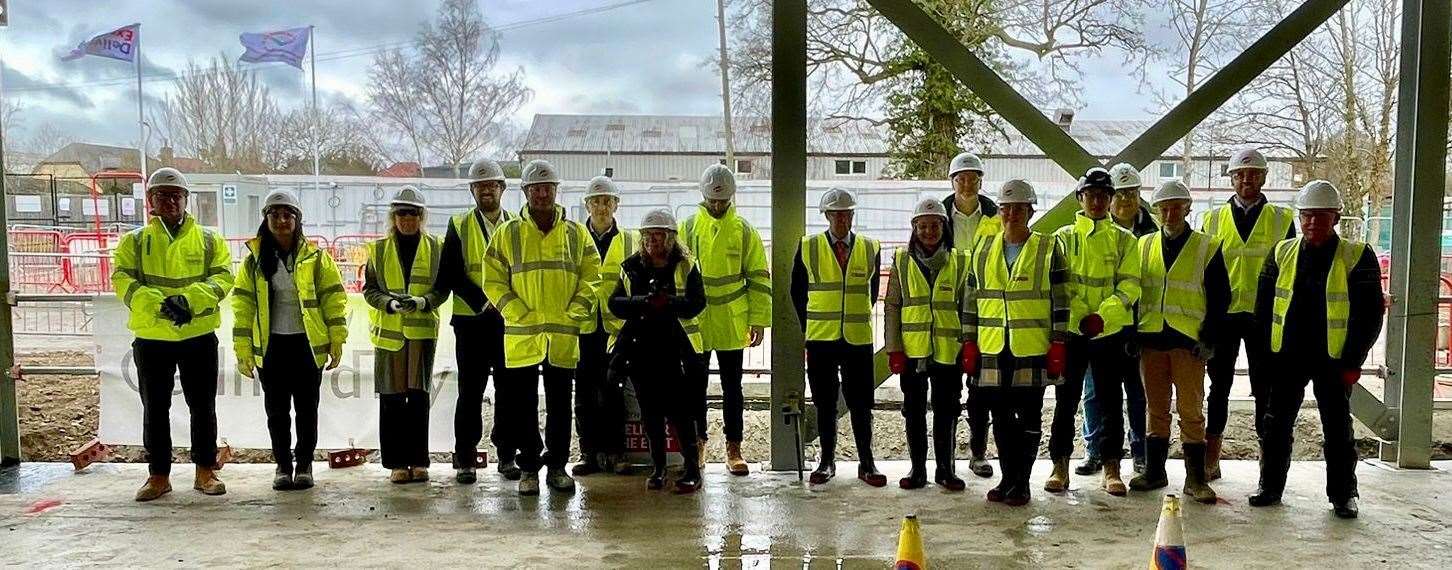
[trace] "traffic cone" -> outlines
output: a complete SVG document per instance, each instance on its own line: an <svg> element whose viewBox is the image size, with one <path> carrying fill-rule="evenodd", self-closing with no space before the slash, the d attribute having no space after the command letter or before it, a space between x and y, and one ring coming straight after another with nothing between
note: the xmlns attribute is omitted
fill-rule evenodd
<svg viewBox="0 0 1452 570"><path fill-rule="evenodd" d="M1183 522L1179 498L1173 493L1165 495L1156 533L1154 548L1149 566L1150 570L1184 570L1187 566L1187 558L1183 532Z"/></svg>
<svg viewBox="0 0 1452 570"><path fill-rule="evenodd" d="M914 514L909 514L904 518L901 528L897 553L897 559L893 566L893 570L922 570L926 569L919 523Z"/></svg>

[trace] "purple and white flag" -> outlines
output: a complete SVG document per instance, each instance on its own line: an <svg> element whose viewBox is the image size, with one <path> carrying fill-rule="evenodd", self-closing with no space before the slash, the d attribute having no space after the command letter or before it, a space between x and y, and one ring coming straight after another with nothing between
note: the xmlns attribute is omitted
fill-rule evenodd
<svg viewBox="0 0 1452 570"><path fill-rule="evenodd" d="M92 55L132 62L135 58L139 36L139 23L117 29L107 33L96 36L80 44L67 55L62 57L62 61L71 61L87 55Z"/></svg>
<svg viewBox="0 0 1452 570"><path fill-rule="evenodd" d="M283 62L302 70L302 61L307 52L310 35L310 27L304 27L263 33L244 33L240 35L240 40L246 51L239 59L243 62L253 63L268 62Z"/></svg>

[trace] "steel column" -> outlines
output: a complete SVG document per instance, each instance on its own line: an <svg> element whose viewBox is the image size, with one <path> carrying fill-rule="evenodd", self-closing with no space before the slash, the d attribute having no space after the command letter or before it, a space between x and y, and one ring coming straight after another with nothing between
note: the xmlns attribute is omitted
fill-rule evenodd
<svg viewBox="0 0 1452 570"><path fill-rule="evenodd" d="M771 365L771 468L777 470L796 469L797 451L793 428L784 421L784 406L799 404L805 393L804 358L804 338L789 294L795 250L805 232L806 192L806 40L807 12L805 0L774 0L772 7L772 206L771 255L773 298Z"/></svg>

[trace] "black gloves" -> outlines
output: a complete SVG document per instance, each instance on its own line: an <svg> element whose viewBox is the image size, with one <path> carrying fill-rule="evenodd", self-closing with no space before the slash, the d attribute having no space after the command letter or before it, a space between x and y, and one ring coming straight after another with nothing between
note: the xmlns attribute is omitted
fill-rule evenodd
<svg viewBox="0 0 1452 570"><path fill-rule="evenodd" d="M160 310L162 316L170 320L177 326L182 326L192 322L193 316L185 297L181 295L172 295L164 299L161 305Z"/></svg>

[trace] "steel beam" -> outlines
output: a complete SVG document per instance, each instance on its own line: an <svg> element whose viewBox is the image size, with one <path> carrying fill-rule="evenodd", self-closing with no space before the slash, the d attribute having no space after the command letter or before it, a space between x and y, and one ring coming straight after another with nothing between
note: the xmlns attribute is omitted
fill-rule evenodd
<svg viewBox="0 0 1452 570"><path fill-rule="evenodd" d="M772 5L772 213L773 329L771 347L771 468L775 470L795 470L798 454L793 425L787 424L784 407L800 405L805 393L804 360L804 338L790 297L790 284L796 247L806 230L806 44L807 12L805 0L775 0Z"/></svg>
<svg viewBox="0 0 1452 570"><path fill-rule="evenodd" d="M1375 433L1378 438L1384 441L1392 441L1397 439L1399 426L1397 412L1387 406L1369 390L1360 384L1355 384L1351 391L1350 400L1351 412L1354 417Z"/></svg>
<svg viewBox="0 0 1452 570"><path fill-rule="evenodd" d="M18 408L15 379L10 372L15 363L14 356L12 309L9 301L11 292L8 256L8 232L0 230L0 467L18 464L21 458L18 422ZM0 204L0 228L8 228L7 209ZM5 174L0 168L0 197L6 196ZM0 133L0 164L4 164L3 147L3 133Z"/></svg>

